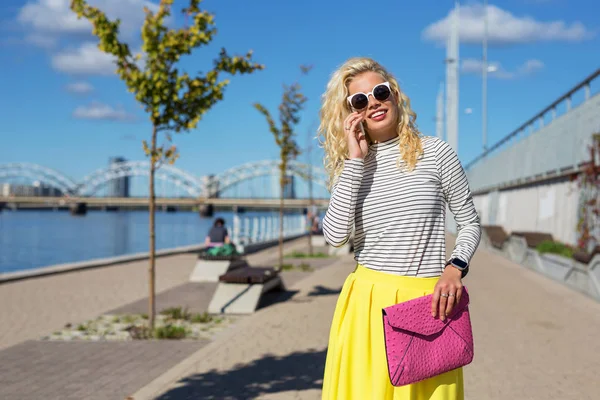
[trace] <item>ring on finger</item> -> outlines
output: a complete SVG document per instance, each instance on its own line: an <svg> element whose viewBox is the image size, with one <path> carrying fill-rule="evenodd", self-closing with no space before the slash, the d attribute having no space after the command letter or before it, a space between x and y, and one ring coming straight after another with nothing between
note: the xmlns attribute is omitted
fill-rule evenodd
<svg viewBox="0 0 600 400"><path fill-rule="evenodd" d="M442 297L449 297L449 294L442 293L441 296Z"/></svg>
<svg viewBox="0 0 600 400"><path fill-rule="evenodd" d="M456 295L452 293L451 293L447 295L450 297L454 297Z"/></svg>

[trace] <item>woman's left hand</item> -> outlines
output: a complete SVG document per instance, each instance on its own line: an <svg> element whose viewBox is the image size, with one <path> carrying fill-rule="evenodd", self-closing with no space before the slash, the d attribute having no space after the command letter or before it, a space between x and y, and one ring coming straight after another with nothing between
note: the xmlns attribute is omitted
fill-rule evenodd
<svg viewBox="0 0 600 400"><path fill-rule="evenodd" d="M463 284L461 280L462 272L450 265L444 268L445 270L435 286L432 298L432 316L435 317L439 316L442 321L450 314L454 306L459 303L461 297Z"/></svg>

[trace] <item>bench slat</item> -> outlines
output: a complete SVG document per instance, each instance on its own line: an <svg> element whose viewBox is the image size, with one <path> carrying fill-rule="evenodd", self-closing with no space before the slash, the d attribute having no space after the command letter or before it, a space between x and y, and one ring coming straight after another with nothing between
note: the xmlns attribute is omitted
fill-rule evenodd
<svg viewBox="0 0 600 400"><path fill-rule="evenodd" d="M234 269L219 277L219 281L229 283L241 283L245 284L250 283L264 283L278 276L278 273L276 269L271 267L250 267L248 266Z"/></svg>

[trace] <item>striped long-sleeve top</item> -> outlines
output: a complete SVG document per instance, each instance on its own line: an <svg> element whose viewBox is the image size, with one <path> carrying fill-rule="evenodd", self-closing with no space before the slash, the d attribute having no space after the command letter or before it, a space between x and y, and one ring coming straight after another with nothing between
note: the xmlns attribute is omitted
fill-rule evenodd
<svg viewBox="0 0 600 400"><path fill-rule="evenodd" d="M400 155L398 138L371 145L365 159L346 159L342 172L333 189L328 209L323 220L323 230L326 241L336 247L346 243L354 227L354 240L355 258L358 263L368 268L401 275L425 277L440 276L446 263L445 250L445 225L446 205L450 209L457 224L457 240L451 256L470 262L480 240L481 228L465 173L455 152L446 142L434 137L422 137L423 154L413 171L407 172L398 168L397 161Z"/></svg>

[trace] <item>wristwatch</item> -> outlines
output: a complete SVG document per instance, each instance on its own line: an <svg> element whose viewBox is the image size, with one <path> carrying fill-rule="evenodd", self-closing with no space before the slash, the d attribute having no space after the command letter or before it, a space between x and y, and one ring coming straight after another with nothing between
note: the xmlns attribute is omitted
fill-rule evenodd
<svg viewBox="0 0 600 400"><path fill-rule="evenodd" d="M451 258L446 264L446 268L449 264L450 265L459 270L462 272L461 277L462 278L463 278L467 275L469 268L469 264L465 261L457 257L453 257L455 258Z"/></svg>

